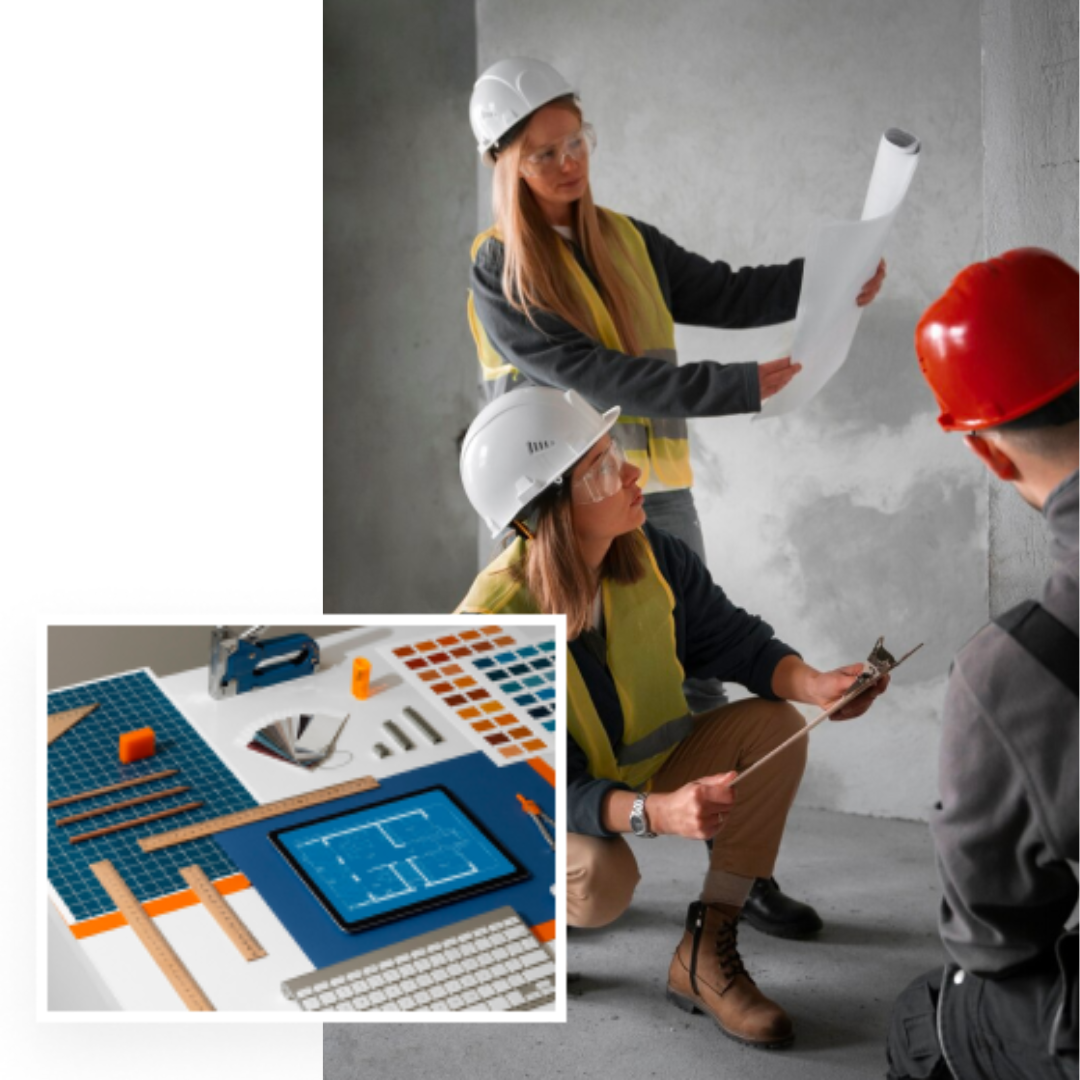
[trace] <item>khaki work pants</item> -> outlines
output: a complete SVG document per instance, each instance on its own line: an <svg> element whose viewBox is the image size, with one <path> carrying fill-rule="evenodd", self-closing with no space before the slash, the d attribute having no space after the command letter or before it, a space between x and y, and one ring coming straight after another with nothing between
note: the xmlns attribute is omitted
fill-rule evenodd
<svg viewBox="0 0 1080 1080"><path fill-rule="evenodd" d="M728 771L743 771L805 725L802 715L791 704L754 698L729 704L696 717L693 732L684 739L652 779L652 792L671 792L693 780ZM734 804L712 846L710 868L750 878L771 877L787 816L802 777L806 760L806 740L802 738L736 787ZM568 833L567 920L571 927L598 927L612 922L628 908L640 876L635 857L625 839ZM679 837L660 837L648 843L671 842Z"/></svg>

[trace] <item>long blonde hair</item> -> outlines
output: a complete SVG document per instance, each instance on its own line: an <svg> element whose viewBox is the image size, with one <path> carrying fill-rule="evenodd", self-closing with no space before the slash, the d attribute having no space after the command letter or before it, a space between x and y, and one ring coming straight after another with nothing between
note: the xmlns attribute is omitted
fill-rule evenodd
<svg viewBox="0 0 1080 1080"><path fill-rule="evenodd" d="M532 538L527 541L524 559L509 568L512 576L527 587L541 612L566 615L568 640L576 639L590 624L597 581L584 560L573 524L573 513L569 477L560 485L555 485L540 496L535 508L535 521ZM600 569L600 579L607 579L617 584L633 584L645 575L645 563L642 546L646 542L639 530L614 537Z"/></svg>
<svg viewBox="0 0 1080 1080"><path fill-rule="evenodd" d="M596 342L600 335L585 300L565 270L561 239L550 225L520 172L521 159L525 143L524 126L511 143L500 151L495 161L493 185L493 211L505 250L502 284L508 302L535 323L534 310L542 310L556 315ZM633 302L626 282L617 269L611 253L613 247L618 248L631 268L633 263L606 212L594 205L589 185L572 207L574 231L626 353L639 356L641 348L632 315ZM573 98L567 97L550 103L582 117L582 113Z"/></svg>

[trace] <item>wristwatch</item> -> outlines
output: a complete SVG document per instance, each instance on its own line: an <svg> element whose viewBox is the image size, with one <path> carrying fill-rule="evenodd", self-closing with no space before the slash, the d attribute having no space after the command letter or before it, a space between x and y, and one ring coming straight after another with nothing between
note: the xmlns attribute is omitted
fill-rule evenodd
<svg viewBox="0 0 1080 1080"><path fill-rule="evenodd" d="M636 836L644 838L655 838L657 834L649 830L645 809L645 803L648 796L646 793L639 793L636 797L630 812L629 821L632 831Z"/></svg>

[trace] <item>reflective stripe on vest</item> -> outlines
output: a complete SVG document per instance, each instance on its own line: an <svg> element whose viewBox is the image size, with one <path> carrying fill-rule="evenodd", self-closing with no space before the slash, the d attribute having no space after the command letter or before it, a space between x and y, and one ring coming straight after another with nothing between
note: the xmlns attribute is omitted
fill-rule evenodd
<svg viewBox="0 0 1080 1080"><path fill-rule="evenodd" d="M609 244L609 253L627 288L642 355L677 365L673 320L665 302L642 235L627 217L605 209L602 213L621 243ZM619 417L619 440L629 460L642 471L640 486L647 492L681 489L692 486L687 424L684 418L655 419L625 415ZM581 267L567 245L559 245L566 271L585 300L603 345L618 352L627 353L606 307L589 277ZM493 347L480 321L470 292L468 300L468 316L485 382L518 373ZM477 236L470 251L474 262L483 243L490 238L501 239L495 227Z"/></svg>
<svg viewBox="0 0 1080 1080"><path fill-rule="evenodd" d="M646 559L646 575L632 586L603 582L602 597L606 629L607 665L621 705L624 723L623 739L617 749L612 746L573 655L568 652L567 716L569 733L587 756L590 773L597 778L621 781L635 788L644 787L693 726L682 688L685 674L677 656L673 615L674 597L643 534L637 533ZM479 576L457 612L535 614L539 611L528 589L515 581L508 569L524 557L525 543L518 539Z"/></svg>

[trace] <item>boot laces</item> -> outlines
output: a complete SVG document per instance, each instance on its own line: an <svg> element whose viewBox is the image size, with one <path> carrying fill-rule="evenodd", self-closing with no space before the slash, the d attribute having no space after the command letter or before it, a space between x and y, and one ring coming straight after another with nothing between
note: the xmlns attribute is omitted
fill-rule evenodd
<svg viewBox="0 0 1080 1080"><path fill-rule="evenodd" d="M729 980L734 980L740 973L753 981L744 967L737 945L737 920L733 920L722 925L716 932L715 943L716 954L723 974Z"/></svg>

